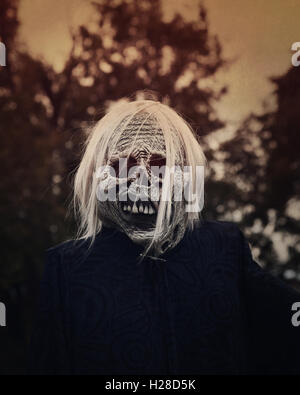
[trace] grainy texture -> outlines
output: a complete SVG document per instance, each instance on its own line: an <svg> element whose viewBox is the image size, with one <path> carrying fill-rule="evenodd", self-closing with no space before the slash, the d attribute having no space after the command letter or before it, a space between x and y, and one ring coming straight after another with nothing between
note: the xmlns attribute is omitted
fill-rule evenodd
<svg viewBox="0 0 300 395"><path fill-rule="evenodd" d="M132 242L124 233L106 228L98 235L91 251L87 250L88 241L75 244L71 240L47 251L47 263L41 290L40 306L31 345L29 373L74 374L271 374L300 374L300 333L299 328L291 326L291 305L300 299L300 295L262 269L252 258L248 243L236 225L226 222L206 221L191 232L187 232L176 247L164 255L166 262L157 262L148 258L138 265L137 261L141 248Z"/></svg>

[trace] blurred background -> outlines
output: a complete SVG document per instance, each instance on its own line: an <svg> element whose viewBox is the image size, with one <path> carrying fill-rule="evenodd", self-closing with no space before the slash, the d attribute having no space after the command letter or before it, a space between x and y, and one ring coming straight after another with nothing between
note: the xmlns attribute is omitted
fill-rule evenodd
<svg viewBox="0 0 300 395"><path fill-rule="evenodd" d="M25 373L26 352L44 259L44 250L73 236L76 227L72 216L67 216L67 209L71 198L72 176L79 162L85 131L98 120L112 103L125 96L142 97L144 89L152 91L152 95L172 106L186 117L198 135L209 163L209 173L206 184L203 218L235 221L250 240L254 257L259 264L294 287L300 290L300 155L300 67L293 67L291 45L300 40L299 22L300 4L299 0L225 0L173 0L22 0L0 0L0 41L6 45L7 65L0 68L0 127L1 133L0 156L0 246L0 301L7 305L7 327L0 327L0 374Z"/></svg>

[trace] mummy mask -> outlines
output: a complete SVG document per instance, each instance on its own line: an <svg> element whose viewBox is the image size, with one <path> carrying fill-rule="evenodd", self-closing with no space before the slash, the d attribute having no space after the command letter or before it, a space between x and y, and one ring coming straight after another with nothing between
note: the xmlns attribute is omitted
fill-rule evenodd
<svg viewBox="0 0 300 395"><path fill-rule="evenodd" d="M154 174L153 169L162 169L167 163L167 153L164 133L155 117L147 112L139 112L128 121L128 116L119 124L109 142L106 154L106 162L99 177L99 191L108 192L111 187L116 187L116 194L115 199L99 200L99 217L105 225L116 228L124 232L133 242L143 245L151 255L159 256L175 246L183 237L187 225L184 201L174 201L174 193L170 194L169 216L165 215L161 216L162 211L166 214L169 210L163 208L161 199L164 176L163 172ZM178 141L174 141L175 152L173 152L175 159L175 164L178 169L184 167L184 154Z"/></svg>

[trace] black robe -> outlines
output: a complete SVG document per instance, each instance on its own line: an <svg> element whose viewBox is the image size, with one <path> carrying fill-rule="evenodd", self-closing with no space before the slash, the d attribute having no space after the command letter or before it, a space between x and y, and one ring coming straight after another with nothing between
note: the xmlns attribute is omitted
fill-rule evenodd
<svg viewBox="0 0 300 395"><path fill-rule="evenodd" d="M181 242L172 250L160 257L164 260L147 259L139 263L142 247L134 244L125 234L105 227L97 236L94 245L88 250L89 241L68 241L47 250L47 261L41 288L40 301L29 354L29 373L44 374L300 374L300 326L292 326L292 304L300 301L300 294L264 270L253 260L248 243L237 226L228 222L202 221L199 227L187 232Z"/></svg>

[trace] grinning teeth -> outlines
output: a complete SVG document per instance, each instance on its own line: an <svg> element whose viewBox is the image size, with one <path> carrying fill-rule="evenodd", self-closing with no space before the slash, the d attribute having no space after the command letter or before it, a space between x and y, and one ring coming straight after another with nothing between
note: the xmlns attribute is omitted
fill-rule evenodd
<svg viewBox="0 0 300 395"><path fill-rule="evenodd" d="M155 214L156 210L150 205L149 204L145 204L139 203L138 205L135 201L133 204L134 205L126 204L126 203L122 205L122 210L125 212L136 214L152 215Z"/></svg>

